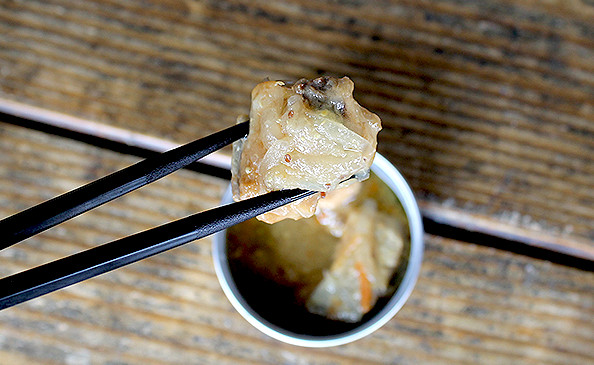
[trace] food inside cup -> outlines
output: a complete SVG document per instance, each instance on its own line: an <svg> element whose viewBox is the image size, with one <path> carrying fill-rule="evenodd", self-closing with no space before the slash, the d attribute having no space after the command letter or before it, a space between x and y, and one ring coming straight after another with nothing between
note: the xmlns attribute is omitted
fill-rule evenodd
<svg viewBox="0 0 594 365"><path fill-rule="evenodd" d="M238 287L254 306L259 307L265 316L270 315L272 323L276 320L274 311L287 306L293 307L292 312L300 313L299 307L311 314L346 323L360 322L366 314L372 311L377 302L391 295L397 287L403 271L410 246L410 241L406 216L398 200L390 188L372 173L369 179L329 193L321 199L314 216L296 221L286 220L270 225L254 219L227 229L227 254L232 274L238 283ZM299 313L307 321L309 316Z"/></svg>

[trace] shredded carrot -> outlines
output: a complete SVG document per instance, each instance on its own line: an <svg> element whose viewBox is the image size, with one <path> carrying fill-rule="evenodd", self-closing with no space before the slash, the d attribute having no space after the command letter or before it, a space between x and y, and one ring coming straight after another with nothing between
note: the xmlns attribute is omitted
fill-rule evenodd
<svg viewBox="0 0 594 365"><path fill-rule="evenodd" d="M361 300L360 304L364 313L368 312L371 308L372 297L372 293L371 284L365 272L365 270L361 262L357 261L355 264L355 267L359 274L360 290L361 296Z"/></svg>

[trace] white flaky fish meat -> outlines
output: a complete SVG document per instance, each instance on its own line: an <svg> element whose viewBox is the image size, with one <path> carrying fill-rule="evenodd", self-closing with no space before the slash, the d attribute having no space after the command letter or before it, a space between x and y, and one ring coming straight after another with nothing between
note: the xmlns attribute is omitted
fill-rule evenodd
<svg viewBox="0 0 594 365"><path fill-rule="evenodd" d="M374 200L368 199L358 208L349 209L341 239L336 249L332 265L324 274L322 281L316 286L306 304L309 311L333 319L349 322L356 322L375 305L378 298L386 294L391 277L400 260L404 245L403 234L403 228L395 218L377 211L377 205Z"/></svg>
<svg viewBox="0 0 594 365"><path fill-rule="evenodd" d="M347 180L353 176L360 181L368 177L377 144L377 134L381 128L380 118L358 104L353 97L354 83L348 78L321 77L313 80L300 80L294 83L279 81L269 81L258 84L253 90L248 137L234 143L232 178L233 195L236 202L276 190L298 188L325 193L349 184ZM309 197L276 209L257 218L271 224L287 218L298 219L314 215L321 194L315 194Z"/></svg>

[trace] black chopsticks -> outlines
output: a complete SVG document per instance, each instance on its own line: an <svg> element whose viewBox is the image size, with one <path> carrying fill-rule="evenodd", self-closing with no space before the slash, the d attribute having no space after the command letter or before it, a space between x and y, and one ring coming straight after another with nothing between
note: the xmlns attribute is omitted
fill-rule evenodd
<svg viewBox="0 0 594 365"><path fill-rule="evenodd" d="M0 309L4 309L101 274L204 237L273 209L313 194L313 191L293 189L273 192L235 203L222 206L200 213L151 229L60 259L8 277L0 279Z"/></svg>
<svg viewBox="0 0 594 365"><path fill-rule="evenodd" d="M0 250L1 250L116 198L153 182L217 150L246 135L249 129L249 120L203 138L163 153L155 157L149 158L71 191L4 219L0 221Z"/></svg>
<svg viewBox="0 0 594 365"><path fill-rule="evenodd" d="M301 199L315 192L293 189L277 191L239 202L222 206L123 238L105 244L34 268L0 279L0 310L9 307L132 263L209 235L288 203ZM140 162L0 221L0 250L10 246L78 215L159 179L245 136L250 128L247 121Z"/></svg>

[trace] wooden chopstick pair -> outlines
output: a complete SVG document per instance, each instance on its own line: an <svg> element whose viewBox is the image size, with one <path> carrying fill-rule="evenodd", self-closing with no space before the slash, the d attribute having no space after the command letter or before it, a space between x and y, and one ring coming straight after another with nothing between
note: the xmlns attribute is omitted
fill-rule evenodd
<svg viewBox="0 0 594 365"><path fill-rule="evenodd" d="M0 309L4 309L101 274L204 237L271 210L310 195L315 192L299 189L293 189L273 192L247 200L215 208L114 241L4 278L0 279ZM0 250L10 246L87 211L157 180L245 136L250 128L247 121L137 163L107 176L21 212L0 221Z"/></svg>

